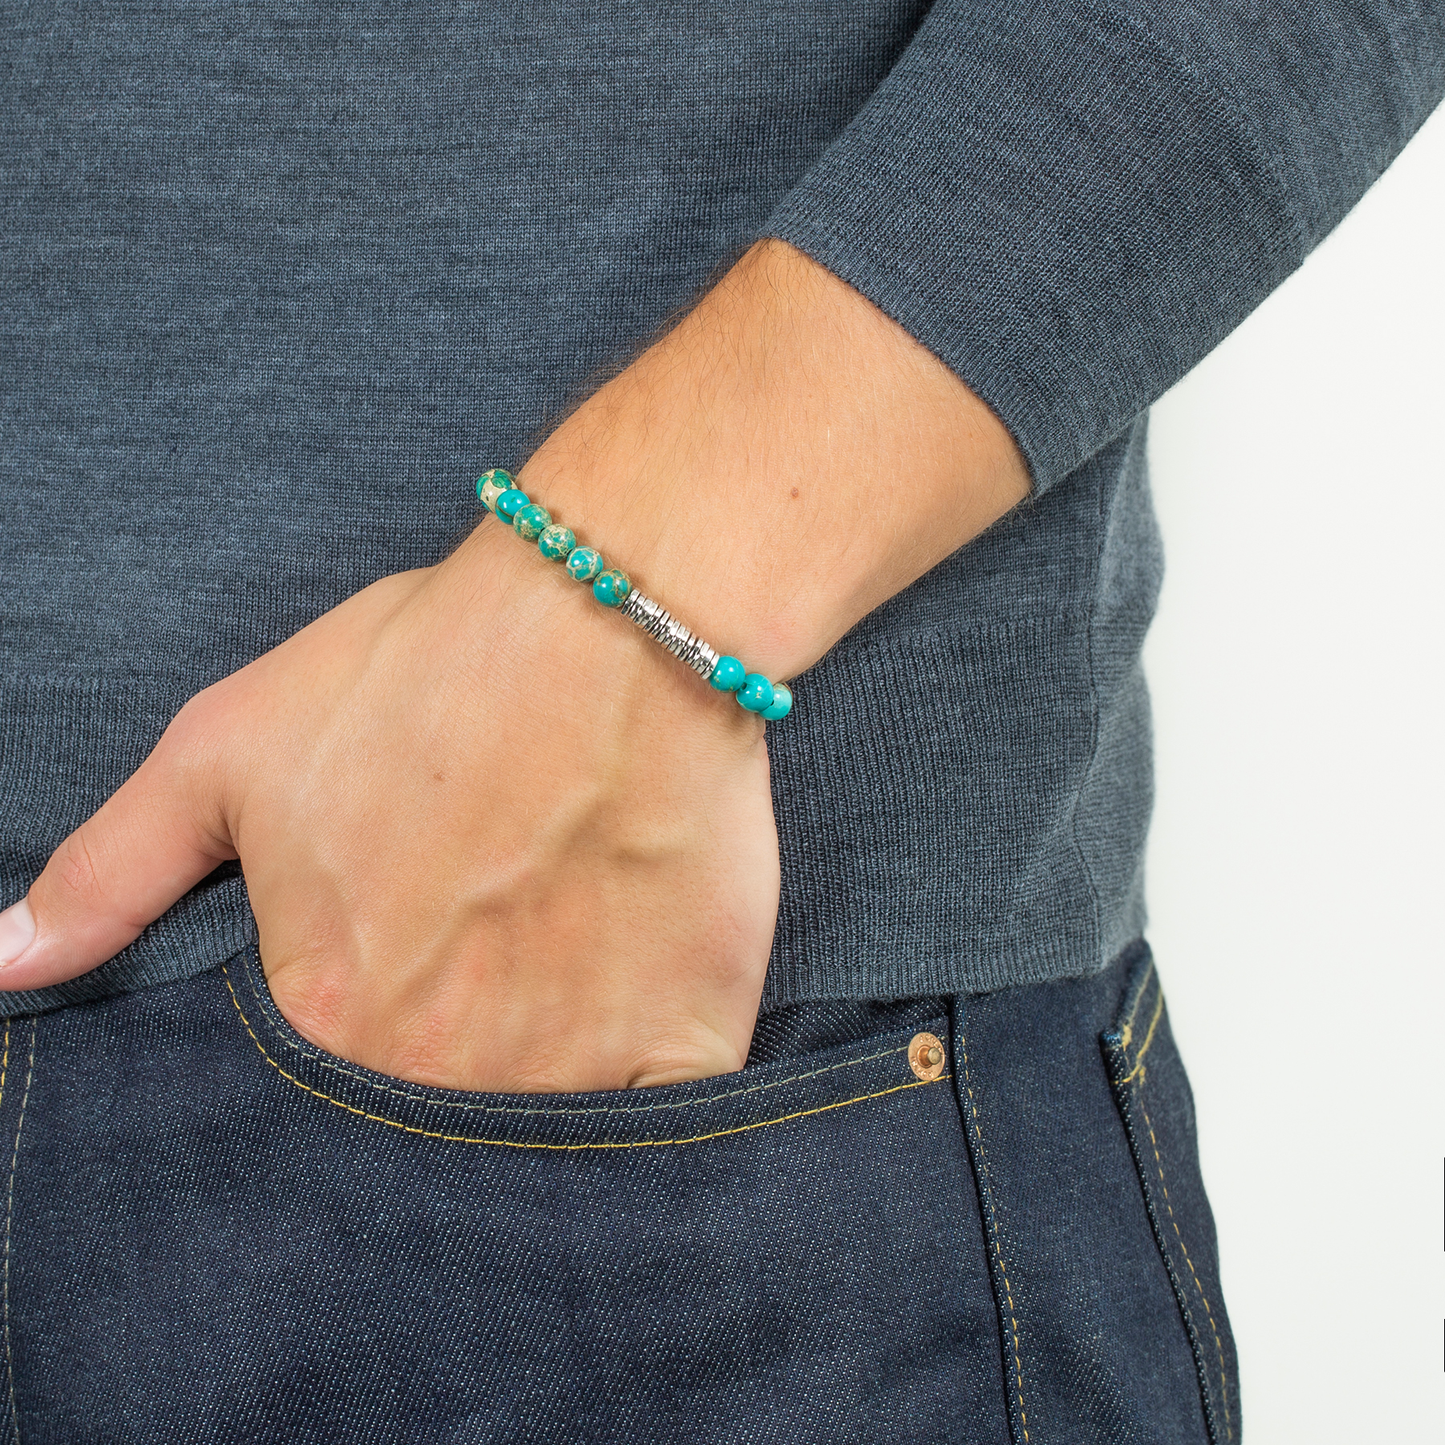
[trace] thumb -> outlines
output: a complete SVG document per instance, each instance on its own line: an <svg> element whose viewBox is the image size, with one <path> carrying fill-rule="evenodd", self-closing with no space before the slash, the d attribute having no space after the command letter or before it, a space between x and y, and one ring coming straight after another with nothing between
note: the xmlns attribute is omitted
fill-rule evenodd
<svg viewBox="0 0 1445 1445"><path fill-rule="evenodd" d="M205 732L194 703L183 709L139 770L87 821L63 841L23 900L0 914L0 991L32 989L72 979L113 957L194 884L235 853L224 820L218 769L208 764Z"/></svg>

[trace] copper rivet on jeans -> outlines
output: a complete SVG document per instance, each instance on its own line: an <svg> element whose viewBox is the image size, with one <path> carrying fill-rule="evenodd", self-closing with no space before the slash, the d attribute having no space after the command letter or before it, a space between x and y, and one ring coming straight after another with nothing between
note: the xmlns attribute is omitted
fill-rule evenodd
<svg viewBox="0 0 1445 1445"><path fill-rule="evenodd" d="M919 1079L928 1082L935 1080L942 1074L945 1061L945 1052L940 1040L930 1033L920 1032L914 1036L909 1045L908 1056L911 1069Z"/></svg>

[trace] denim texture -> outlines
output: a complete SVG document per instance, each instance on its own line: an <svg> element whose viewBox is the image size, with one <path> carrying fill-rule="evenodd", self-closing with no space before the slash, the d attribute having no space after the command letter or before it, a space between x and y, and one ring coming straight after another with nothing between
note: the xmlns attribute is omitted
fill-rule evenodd
<svg viewBox="0 0 1445 1445"><path fill-rule="evenodd" d="M1300 260L1421 122L1445 84L1439 7L1294 0L1262 10L1242 0L1134 0L1106 11L1082 1L864 0L586 8L550 0L422 9L360 4L0 3L0 907L20 898L51 852L138 765L182 703L380 576L441 559L475 515L471 481L485 464L518 464L588 379L625 359L753 238L776 233L810 251L909 327L997 409L1031 461L1036 497L869 617L794 686L797 708L769 737L783 896L767 981L769 1001L952 994L1096 971L1144 927L1141 870L1151 791L1148 702L1137 658L1161 574L1146 477L1144 409ZM23 1012L195 974L234 954L254 936L241 874L232 866L211 877L102 970L38 994L0 996L0 1012Z"/></svg>
<svg viewBox="0 0 1445 1445"><path fill-rule="evenodd" d="M990 1239L991 1261L1002 1315L1015 1444L1207 1440L1220 1445L1241 1439L1237 1360L1220 1286L1216 1235L1199 1168L1192 1093L1169 1026L1155 964L1147 945L1135 944L1098 980L1067 980L963 1000L954 1063ZM1146 1113L1152 1133L1138 1133Z"/></svg>
<svg viewBox="0 0 1445 1445"><path fill-rule="evenodd" d="M204 1442L619 1443L933 1441L963 1445L1183 1445L1240 1438L1233 1360L1187 1097L1146 949L1137 945L1101 975L969 998L794 1004L764 1014L743 1073L653 1090L567 1096L460 1094L391 1080L324 1053L293 1033L275 1011L253 953L186 981L6 1022L0 1076L0 1136L7 1173L3 1298L9 1439L27 1445L200 1445ZM914 1077L906 1048L919 1028L944 1041L947 1065L934 1083ZM1110 1069L1154 1132L1142 1165L1131 1150L1134 1114L1120 1113ZM1155 1149L1164 1160L1173 1218L1156 1215ZM1207 1312L1177 1272L1185 1245Z"/></svg>

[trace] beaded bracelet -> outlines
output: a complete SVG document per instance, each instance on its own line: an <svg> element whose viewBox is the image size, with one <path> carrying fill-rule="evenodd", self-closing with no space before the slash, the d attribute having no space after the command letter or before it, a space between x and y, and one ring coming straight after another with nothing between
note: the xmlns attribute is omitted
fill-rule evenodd
<svg viewBox="0 0 1445 1445"><path fill-rule="evenodd" d="M740 706L772 722L786 717L792 706L792 694L787 685L747 671L739 659L722 655L676 620L656 602L635 589L624 572L606 567L601 553L591 547L578 544L573 530L553 521L549 512L516 487L513 477L503 469L491 469L478 478L477 495L484 508L526 540L535 541L543 557L563 562L571 578L591 584L594 597L605 606L617 609L718 690L734 693Z"/></svg>

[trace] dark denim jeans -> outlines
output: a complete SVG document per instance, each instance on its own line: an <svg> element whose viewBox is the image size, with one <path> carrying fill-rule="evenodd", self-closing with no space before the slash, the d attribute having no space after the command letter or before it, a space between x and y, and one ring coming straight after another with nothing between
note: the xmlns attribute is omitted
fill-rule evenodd
<svg viewBox="0 0 1445 1445"><path fill-rule="evenodd" d="M1240 1438L1235 1363L1219 1287L1213 1226L1198 1172L1190 1098L1148 951L1139 944L1102 975L952 1000L797 1005L763 1016L748 1069L737 1075L645 1091L573 1096L466 1095L401 1083L321 1053L279 1018L253 954L189 981L9 1022L0 1072L0 1166L8 1169L2 1281L10 1437L27 1445L192 1445L196 1442L709 1442L956 1442L960 1445L1228 1441ZM923 1030L945 1045L940 1078L918 1077L909 1044Z"/></svg>

